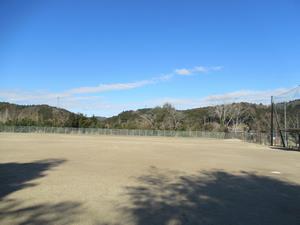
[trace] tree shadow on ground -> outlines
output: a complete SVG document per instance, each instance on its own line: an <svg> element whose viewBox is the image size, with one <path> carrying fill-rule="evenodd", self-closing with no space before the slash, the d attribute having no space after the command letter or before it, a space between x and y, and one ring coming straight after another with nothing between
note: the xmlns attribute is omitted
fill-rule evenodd
<svg viewBox="0 0 300 225"><path fill-rule="evenodd" d="M55 203L54 204L46 202L46 203L33 204L15 199L12 199L10 195L15 192L20 190L38 185L35 181L39 178L46 176L48 171L67 161L62 159L49 159L45 160L42 160L25 163L0 163L0 224L34 225L67 224L77 224L76 216L83 212L83 209L80 203L71 201Z"/></svg>
<svg viewBox="0 0 300 225"><path fill-rule="evenodd" d="M0 163L0 184L1 182L0 191L0 200L10 194L16 191L20 190L24 188L35 186L36 184L29 182L35 179L43 177L46 175L45 172L65 162L67 160L59 159L46 159L48 160L43 160L26 163L14 163L16 162L8 163Z"/></svg>
<svg viewBox="0 0 300 225"><path fill-rule="evenodd" d="M79 224L77 216L83 211L82 207L80 203L70 201L66 202L62 202L54 204L41 204L29 205L24 202L12 199L5 199L1 201L0 208L0 224L9 225L52 225Z"/></svg>
<svg viewBox="0 0 300 225"><path fill-rule="evenodd" d="M132 215L132 223L139 225L177 225L181 224L196 225L252 225L256 224L263 225L281 225L285 224L292 225L300 225L300 186L292 184L270 177L256 175L253 173L242 172L238 174L232 174L222 171L206 172L193 175L180 174L179 172L162 170L156 168L152 168L149 174L138 178L140 185L133 187L127 187L128 195L133 205L130 207L124 207L123 210L127 213Z"/></svg>

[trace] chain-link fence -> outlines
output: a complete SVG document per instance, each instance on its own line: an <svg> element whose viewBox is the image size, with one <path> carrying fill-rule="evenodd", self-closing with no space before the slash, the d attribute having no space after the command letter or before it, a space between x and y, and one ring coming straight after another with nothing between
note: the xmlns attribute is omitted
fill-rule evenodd
<svg viewBox="0 0 300 225"><path fill-rule="evenodd" d="M248 142L261 144L266 145L270 145L269 141L270 137L268 134L264 133L237 132L224 132L202 131L185 131L163 130L153 130L131 129L113 129L91 128L80 128L58 127L47 127L25 126L0 126L0 132L26 133L47 133L68 134L72 134L99 135L107 135L130 136L146 136L169 137L185 137L204 138L227 139L239 139Z"/></svg>

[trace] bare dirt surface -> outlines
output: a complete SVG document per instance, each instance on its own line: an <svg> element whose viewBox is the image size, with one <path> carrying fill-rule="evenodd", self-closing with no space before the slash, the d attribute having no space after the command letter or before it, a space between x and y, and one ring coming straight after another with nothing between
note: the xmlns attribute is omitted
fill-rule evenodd
<svg viewBox="0 0 300 225"><path fill-rule="evenodd" d="M266 147L234 140L197 139L193 138L124 137L118 136L86 136L46 134L22 134L0 133L0 225L31 224L59 224L108 225L124 224L135 225L177 225L181 224L218 225L265 225L300 224L300 152L273 150Z"/></svg>

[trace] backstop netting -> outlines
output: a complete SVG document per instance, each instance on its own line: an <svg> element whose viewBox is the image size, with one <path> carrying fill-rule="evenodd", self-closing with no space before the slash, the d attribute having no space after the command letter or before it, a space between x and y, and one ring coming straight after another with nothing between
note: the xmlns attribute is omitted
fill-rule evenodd
<svg viewBox="0 0 300 225"><path fill-rule="evenodd" d="M272 104L271 127L271 135L272 139L271 144L290 148L300 148L299 143L300 145L300 86L292 89L280 95L272 97Z"/></svg>

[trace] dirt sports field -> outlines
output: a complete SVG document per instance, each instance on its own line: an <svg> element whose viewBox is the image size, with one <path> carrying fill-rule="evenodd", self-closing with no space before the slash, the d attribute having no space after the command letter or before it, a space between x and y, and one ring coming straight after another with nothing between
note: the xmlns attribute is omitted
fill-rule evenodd
<svg viewBox="0 0 300 225"><path fill-rule="evenodd" d="M16 134L0 133L0 225L52 224L115 225L123 224L138 225L176 225L183 224L196 225L293 225L300 224L300 152L273 150L266 147L234 140L225 140L181 138L95 136L58 135L52 134Z"/></svg>

